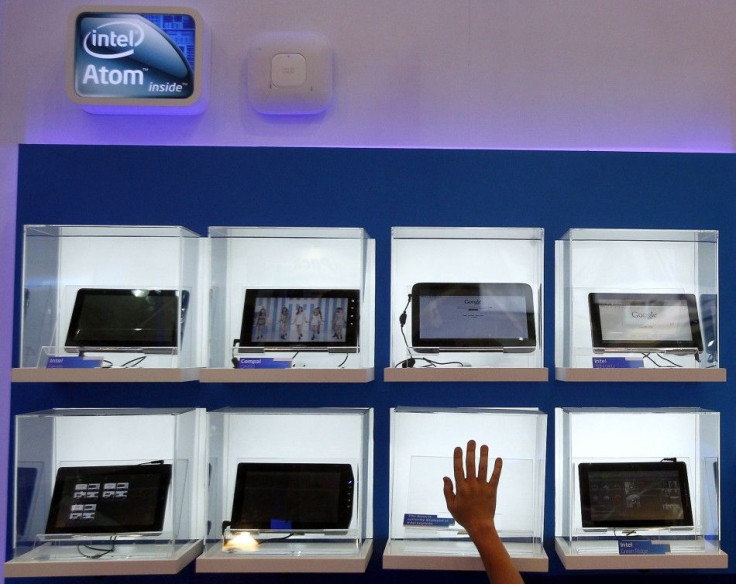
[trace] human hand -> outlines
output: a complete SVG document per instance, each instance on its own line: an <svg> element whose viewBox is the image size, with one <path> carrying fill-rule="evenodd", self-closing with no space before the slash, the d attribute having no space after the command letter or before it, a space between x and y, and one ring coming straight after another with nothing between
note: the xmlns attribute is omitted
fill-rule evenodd
<svg viewBox="0 0 736 584"><path fill-rule="evenodd" d="M456 447L454 451L454 471L455 487L454 491L452 480L448 477L443 477L444 485L443 490L448 510L456 521L463 526L472 538L486 530L495 531L494 519L496 507L497 490L502 468L502 458L496 458L490 479L486 479L488 472L488 445L482 445L480 449L480 457L476 473L476 444L474 440L470 440L467 444L465 460L465 471L463 467L463 452L461 447Z"/></svg>

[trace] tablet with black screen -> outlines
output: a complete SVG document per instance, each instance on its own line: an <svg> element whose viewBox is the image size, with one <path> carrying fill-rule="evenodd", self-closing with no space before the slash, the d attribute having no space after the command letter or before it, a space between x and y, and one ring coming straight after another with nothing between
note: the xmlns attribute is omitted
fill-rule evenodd
<svg viewBox="0 0 736 584"><path fill-rule="evenodd" d="M246 289L239 344L241 348L261 348L266 350L331 351L346 352L357 352L358 348L360 314L359 309L359 290L352 289Z"/></svg>
<svg viewBox="0 0 736 584"><path fill-rule="evenodd" d="M172 470L171 464L143 464L141 465L66 467L58 467L46 528L46 534L89 534L160 533L163 527L166 505Z"/></svg>
<svg viewBox="0 0 736 584"><path fill-rule="evenodd" d="M175 352L182 334L188 305L189 293L182 290L180 304L178 291L172 290L150 289L115 289L81 288L77 293L65 345L87 351L118 351Z"/></svg>
<svg viewBox="0 0 736 584"><path fill-rule="evenodd" d="M412 310L412 347L418 351L467 351L490 350L513 352L533 352L536 347L535 319L532 288L528 284L518 283L417 283L412 288L411 298Z"/></svg>
<svg viewBox="0 0 736 584"><path fill-rule="evenodd" d="M231 520L231 529L271 530L280 531L307 530L344 530L349 528L352 516L354 493L354 475L350 464L315 463L268 463L255 462L238 464Z"/></svg>
<svg viewBox="0 0 736 584"><path fill-rule="evenodd" d="M629 293L590 293L588 296L593 348L595 352L616 351L652 351L677 350L702 352L703 346L695 296L691 294Z"/></svg>
<svg viewBox="0 0 736 584"><path fill-rule="evenodd" d="M678 526L693 526L693 521L686 465L681 461L654 462L582 463L578 465L582 519L582 528L656 528Z"/></svg>

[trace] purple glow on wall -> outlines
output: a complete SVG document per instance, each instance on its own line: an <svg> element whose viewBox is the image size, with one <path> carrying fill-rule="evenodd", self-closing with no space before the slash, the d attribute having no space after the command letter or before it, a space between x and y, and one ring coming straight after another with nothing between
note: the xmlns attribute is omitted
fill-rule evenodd
<svg viewBox="0 0 736 584"><path fill-rule="evenodd" d="M0 147L0 183L0 332L0 396L0 436L5 437L10 436L10 378L12 349L14 272L17 165L18 149L14 146ZM5 446L0 450L0 522L2 526L7 525L7 503L8 467L9 453L7 448L8 440L3 438L0 442ZM0 529L0 549L4 552L6 544L6 529Z"/></svg>

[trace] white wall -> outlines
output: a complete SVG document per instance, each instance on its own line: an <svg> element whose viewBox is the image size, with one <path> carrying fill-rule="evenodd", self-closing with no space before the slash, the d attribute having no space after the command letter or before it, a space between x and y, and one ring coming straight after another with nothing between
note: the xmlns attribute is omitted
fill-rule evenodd
<svg viewBox="0 0 736 584"><path fill-rule="evenodd" d="M338 146L518 149L623 150L733 152L736 93L736 3L732 0L317 0L187 0L130 0L129 5L185 5L198 10L212 32L212 87L209 108L201 116L157 118L89 115L70 102L64 94L67 16L80 2L73 0L0 0L0 363L0 438L8 435L9 366L13 281L16 144L25 143L287 146ZM307 118L268 118L255 113L245 102L244 66L247 43L257 32L274 31L317 31L329 38L335 53L335 98L325 115ZM4 525L7 454L0 449L0 526ZM5 529L0 529L0 549L4 548Z"/></svg>
<svg viewBox="0 0 736 584"><path fill-rule="evenodd" d="M67 16L81 2L73 0L3 0L0 106L1 135L10 142L63 143L368 146L599 150L733 151L733 109L736 98L736 3L732 0L446 0L192 0L187 1L137 0L132 5L186 5L198 10L212 32L212 96L209 109L200 117L164 119L89 116L68 100L64 92ZM327 114L307 119L269 119L258 114L245 104L245 54L250 39L258 32L300 30L320 32L330 40L335 53L335 99Z"/></svg>

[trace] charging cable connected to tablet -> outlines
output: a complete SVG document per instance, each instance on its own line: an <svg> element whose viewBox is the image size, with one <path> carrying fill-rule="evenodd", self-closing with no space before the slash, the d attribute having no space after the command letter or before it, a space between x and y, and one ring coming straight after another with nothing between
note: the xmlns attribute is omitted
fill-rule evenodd
<svg viewBox="0 0 736 584"><path fill-rule="evenodd" d="M408 299L402 313L399 317L400 331L406 347L409 357L397 363L394 368L414 368L418 360L426 364L418 366L424 368L447 366L455 366L464 367L469 365L459 361L451 361L443 362L437 361L424 357L415 357L412 353L411 348L406 337L404 328L407 320L407 311L412 301L412 294L408 294Z"/></svg>

